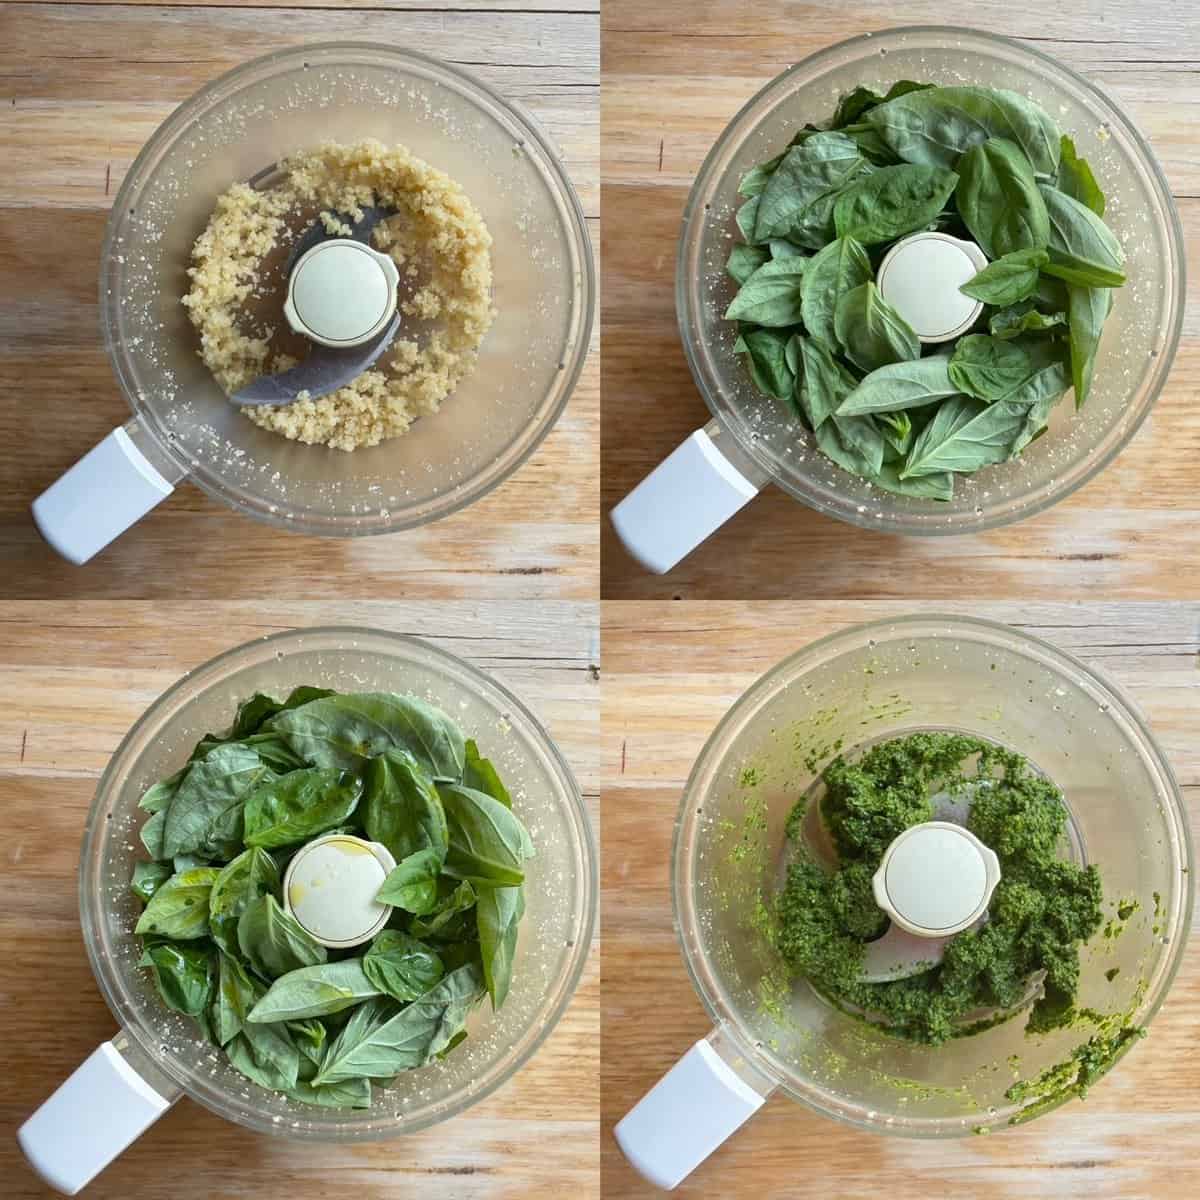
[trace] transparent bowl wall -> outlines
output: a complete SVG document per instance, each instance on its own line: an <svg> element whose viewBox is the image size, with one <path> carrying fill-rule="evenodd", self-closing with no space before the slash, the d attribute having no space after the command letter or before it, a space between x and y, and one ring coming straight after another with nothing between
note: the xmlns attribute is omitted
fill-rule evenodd
<svg viewBox="0 0 1200 1200"><path fill-rule="evenodd" d="M932 616L863 626L818 642L770 671L737 702L707 743L688 782L676 831L673 890L682 943L695 983L715 1020L728 1022L790 1095L829 1115L879 1131L917 1136L951 1136L1006 1123L1018 1108L1002 1095L1018 1076L1024 1080L1065 1059L1089 1034L1085 1028L1026 1038L1023 1014L988 1031L931 1048L891 1038L822 1002L805 982L783 990L784 1007L773 1017L763 997L786 973L752 918L757 897L777 890L786 816L816 775L805 760L815 753L819 772L839 737L850 747L924 727L954 728L1001 742L1024 754L1063 789L1085 860L1098 864L1108 902L1135 894L1143 905L1116 940L1096 935L1084 949L1080 1003L1143 1024L1156 1012L1175 974L1189 928L1191 847L1182 801L1169 767L1137 712L1100 677L1053 647L997 624ZM1021 1059L1017 1074L1007 1064L1013 1053ZM1104 975L1113 966L1121 969L1112 983Z"/></svg>
<svg viewBox="0 0 1200 1200"><path fill-rule="evenodd" d="M102 327L118 379L156 441L209 493L258 518L315 533L346 535L388 532L434 520L483 495L518 467L554 425L574 386L587 353L595 297L590 248L582 211L555 151L529 117L463 72L408 50L348 43L309 46L265 56L222 76L180 107L153 136L127 174L110 219L101 272ZM495 320L482 345L477 369L445 402L439 414L420 420L405 436L349 453L294 442L255 426L230 403L197 355L198 338L182 305L191 248L223 190L290 153L330 139L345 143L370 137L406 147L459 182L481 212L493 237Z"/></svg>
<svg viewBox="0 0 1200 1200"><path fill-rule="evenodd" d="M596 855L586 811L571 772L537 720L514 696L467 664L417 639L360 629L325 629L289 633L257 641L232 651L187 675L149 709L119 747L102 779L89 818L81 860L81 921L93 970L113 1014L139 1044L193 1098L231 1121L264 1132L337 1141L391 1136L442 1121L497 1088L530 1057L555 1026L574 992L587 955L596 908ZM302 1106L250 1083L230 1066L216 1048L200 1039L193 1023L164 1007L147 972L136 967L139 952L131 931L140 909L127 890L132 865L146 855L136 835L146 815L135 806L146 786L181 766L195 741L207 731L227 728L238 701L259 690L277 695L306 682L346 691L391 690L418 695L447 710L495 763L513 795L514 810L530 829L538 853L526 870L527 914L522 924L509 997L498 1015L485 1000L470 1019L468 1038L444 1062L401 1075L394 1086L379 1091L371 1110L347 1112Z"/></svg>
<svg viewBox="0 0 1200 1200"><path fill-rule="evenodd" d="M685 212L677 266L676 298L681 336L694 377L711 411L781 487L820 511L863 526L913 534L950 534L999 526L1040 511L1083 484L1112 460L1138 429L1166 380L1179 338L1184 298L1184 249L1177 213L1164 177L1144 139L1115 104L1092 84L1029 46L984 33L945 28L909 28L855 38L814 55L773 80L738 113L708 155L693 186ZM732 348L737 330L721 317L737 288L723 267L738 234L732 217L740 201L737 182L750 167L781 152L804 122L828 122L840 94L862 83L881 90L900 78L1009 88L1038 101L1073 138L1109 198L1106 218L1127 254L1127 284L1117 291L1097 360L1094 382L1084 410L1077 415L1070 400L1056 408L1049 432L1015 460L956 480L954 500L944 503L892 496L837 468L818 452L786 403L757 393Z"/></svg>

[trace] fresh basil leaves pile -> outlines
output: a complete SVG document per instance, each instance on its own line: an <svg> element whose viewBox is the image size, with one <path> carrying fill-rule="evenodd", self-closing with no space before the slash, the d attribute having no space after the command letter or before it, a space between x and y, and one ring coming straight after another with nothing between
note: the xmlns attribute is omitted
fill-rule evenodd
<svg viewBox="0 0 1200 1200"><path fill-rule="evenodd" d="M1125 283L1122 247L1103 221L1105 199L1089 167L1049 115L1023 96L1004 90L900 81L884 95L860 86L841 98L828 129L809 124L795 136L786 152L744 175L736 221L743 238L728 257L727 272L740 287L725 315L739 324L736 345L758 390L791 403L821 450L839 466L892 492L943 501L952 498L955 476L1016 457L1045 430L1052 409L1073 385L1077 408L1085 402L1113 289ZM978 243L990 263L960 289L986 306L977 325L954 343L927 347L877 289L874 273L891 245L914 232L933 229Z"/></svg>
<svg viewBox="0 0 1200 1200"><path fill-rule="evenodd" d="M302 686L281 702L259 693L240 705L229 733L201 739L184 768L150 787L138 803L151 814L140 834L152 860L135 865L131 888L145 906L135 930L145 949L140 965L153 970L160 996L170 1008L192 1017L235 1067L253 1082L309 1104L338 1108L369 1107L372 1084L443 1057L464 1039L467 1015L487 992L498 1010L508 993L523 901L524 862L535 852L495 768L444 712L416 698L384 693L344 694ZM312 938L282 905L281 880L290 857L307 842L335 831L359 835L386 846L397 862L377 897L395 909L387 927L367 947L331 952Z"/></svg>

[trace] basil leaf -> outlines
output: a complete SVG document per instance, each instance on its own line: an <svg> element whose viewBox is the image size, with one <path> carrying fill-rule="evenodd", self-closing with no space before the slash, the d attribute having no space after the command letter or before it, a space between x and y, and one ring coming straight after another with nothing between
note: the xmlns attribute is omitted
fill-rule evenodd
<svg viewBox="0 0 1200 1200"><path fill-rule="evenodd" d="M406 749L435 780L457 781L462 778L465 758L464 739L460 728L441 710L415 697L384 693L364 693L324 697L274 717L270 727L281 736L291 749L312 765L358 771L365 762L392 748Z"/></svg>
<svg viewBox="0 0 1200 1200"><path fill-rule="evenodd" d="M789 258L770 261L761 266L743 285L725 312L725 318L748 321L765 327L776 328L797 324L801 318L801 282L808 260L804 258Z"/></svg>
<svg viewBox="0 0 1200 1200"><path fill-rule="evenodd" d="M764 393L782 399L788 399L792 394L794 386L794 377L787 365L786 352L789 335L776 330L764 329L754 329L742 334L748 356L751 378L757 388Z"/></svg>
<svg viewBox="0 0 1200 1200"><path fill-rule="evenodd" d="M1046 429L1050 414L1061 398L1061 392L1057 394L1049 393L1037 400L1026 409L1026 420L1010 451L1010 459L1018 456L1025 448L1030 443Z"/></svg>
<svg viewBox="0 0 1200 1200"><path fill-rule="evenodd" d="M833 208L836 195L850 180L870 169L853 140L837 132L815 133L789 150L773 173L758 201L753 240L760 242L781 237L816 250L824 245L832 233Z"/></svg>
<svg viewBox="0 0 1200 1200"><path fill-rule="evenodd" d="M1029 333L1046 332L1066 323L1067 317L1065 312L1046 314L1034 308L1032 302L1026 301L1000 310L992 315L989 325L989 331L994 338L1007 340Z"/></svg>
<svg viewBox="0 0 1200 1200"><path fill-rule="evenodd" d="M279 872L272 857L260 848L249 848L223 867L213 884L209 904L209 920L213 939L227 955L237 956L240 951L237 932L240 917L250 902L266 895L277 895L280 884Z"/></svg>
<svg viewBox="0 0 1200 1200"><path fill-rule="evenodd" d="M1076 409L1082 407L1090 390L1095 361L1104 323L1111 309L1112 301L1111 289L1068 286L1069 344Z"/></svg>
<svg viewBox="0 0 1200 1200"><path fill-rule="evenodd" d="M141 935L148 934L176 940L188 940L207 936L209 929L209 899L213 884L220 871L213 868L200 868L173 875L155 891L135 927L135 933Z"/></svg>
<svg viewBox="0 0 1200 1200"><path fill-rule="evenodd" d="M869 87L860 85L840 97L831 124L832 129L839 130L858 121L864 113L883 102L884 97Z"/></svg>
<svg viewBox="0 0 1200 1200"><path fill-rule="evenodd" d="M1023 426L1027 413L1024 407L1002 401L990 404L970 397L960 396L949 400L940 407L932 420L916 439L904 467L899 473L900 480L948 471L971 472L983 466L1003 461L1009 454L1011 446Z"/></svg>
<svg viewBox="0 0 1200 1200"><path fill-rule="evenodd" d="M247 1016L249 1022L261 1024L323 1016L341 1011L380 994L383 989L376 987L364 972L363 961L357 957L295 969L277 978Z"/></svg>
<svg viewBox="0 0 1200 1200"><path fill-rule="evenodd" d="M532 854L532 844L524 827L513 813L491 797L472 789L452 785L439 789L449 828L449 846L443 871L453 878L470 881L478 887L517 886L525 880L521 863Z"/></svg>
<svg viewBox="0 0 1200 1200"><path fill-rule="evenodd" d="M456 885L440 880L438 904L431 913L413 918L410 927L411 934L419 938L444 937L455 921L474 907L477 901L477 892L470 882L465 880Z"/></svg>
<svg viewBox="0 0 1200 1200"><path fill-rule="evenodd" d="M998 258L1020 249L1045 247L1049 238L1049 222L1046 207L1030 164L1017 146L1003 139L991 139L965 152L958 165L959 180L955 195L958 209L972 235L990 258Z"/></svg>
<svg viewBox="0 0 1200 1200"><path fill-rule="evenodd" d="M920 342L916 334L900 315L883 297L874 282L868 282L840 296L835 316L835 333L848 358L863 371L870 372L889 363L919 359L921 350Z"/></svg>
<svg viewBox="0 0 1200 1200"><path fill-rule="evenodd" d="M511 798L497 771L491 761L481 756L474 740L469 738L466 743L466 764L463 781L463 785L489 795L511 809Z"/></svg>
<svg viewBox="0 0 1200 1200"><path fill-rule="evenodd" d="M785 156L781 154L753 168L743 176L739 183L738 192L742 195L748 197L758 196L764 190L771 175Z"/></svg>
<svg viewBox="0 0 1200 1200"><path fill-rule="evenodd" d="M815 338L806 338L796 335L791 343L797 346L803 371L797 375L798 394L800 405L811 429L818 430L855 388L856 380L842 364L835 359L828 346Z"/></svg>
<svg viewBox="0 0 1200 1200"><path fill-rule="evenodd" d="M279 774L284 774L306 767L306 762L292 751L276 732L254 733L240 744L255 751L266 765Z"/></svg>
<svg viewBox="0 0 1200 1200"><path fill-rule="evenodd" d="M1034 361L1031 371L1022 382L1002 398L1006 402L1026 408L1048 398L1053 398L1055 402L1060 398L1070 385L1070 381L1065 364L1061 360L1052 359L1047 361Z"/></svg>
<svg viewBox="0 0 1200 1200"><path fill-rule="evenodd" d="M484 988L479 969L469 964L451 973L418 999L399 1011L383 1007L380 1000L370 1001L360 1012L378 1005L360 1024L354 1018L331 1044L313 1083L317 1087L356 1077L389 1078L402 1070L425 1066L463 1029L469 1010L483 996Z"/></svg>
<svg viewBox="0 0 1200 1200"><path fill-rule="evenodd" d="M909 413L903 411L894 413L881 413L876 416L878 426L886 442L895 456L902 457L906 455L911 446L913 438L913 425ZM885 459L888 454L885 449Z"/></svg>
<svg viewBox="0 0 1200 1200"><path fill-rule="evenodd" d="M202 760L191 764L167 810L162 839L163 853L155 857L170 857L176 854L196 852L223 859L231 857L241 849L242 807L246 795L256 786L273 776L256 751L237 742L216 747Z"/></svg>
<svg viewBox="0 0 1200 1200"><path fill-rule="evenodd" d="M291 772L256 788L245 800L244 816L245 828L244 841L247 846L271 849L309 840L343 824L356 808L363 790L363 782L359 776L333 768L309 768Z"/></svg>
<svg viewBox="0 0 1200 1200"><path fill-rule="evenodd" d="M883 412L893 412L928 405L958 394L957 388L950 380L948 371L949 357L938 355L887 365L869 373L839 407L838 415L847 416Z"/></svg>
<svg viewBox="0 0 1200 1200"><path fill-rule="evenodd" d="M735 216L735 221L746 245L764 244L770 239L762 238L757 238L755 232L757 215L761 200L761 196L755 195L749 199L739 207Z"/></svg>
<svg viewBox="0 0 1200 1200"><path fill-rule="evenodd" d="M353 1078L315 1088L310 1082L298 1081L295 1086L287 1090L287 1095L298 1102L315 1106L348 1109L369 1109L372 1102L371 1084L367 1078Z"/></svg>
<svg viewBox="0 0 1200 1200"><path fill-rule="evenodd" d="M441 958L433 949L418 939L400 931L388 929L377 935L363 959L363 968L369 980L377 990L403 1002L415 1000L427 992L442 979L445 972Z"/></svg>
<svg viewBox="0 0 1200 1200"><path fill-rule="evenodd" d="M1050 261L1043 271L1070 284L1087 287L1116 287L1125 283L1124 254L1119 242L1099 217L1082 203L1052 187L1041 185L1040 190L1044 200L1050 223L1050 235L1047 247Z"/></svg>
<svg viewBox="0 0 1200 1200"><path fill-rule="evenodd" d="M174 874L171 864L164 862L153 862L139 861L134 868L130 890L143 904L148 903L159 887Z"/></svg>
<svg viewBox="0 0 1200 1200"><path fill-rule="evenodd" d="M223 1046L227 1044L242 1031L248 1015L262 993L261 986L254 982L240 963L222 952L219 967L219 983L212 1007L212 1025L217 1042Z"/></svg>
<svg viewBox="0 0 1200 1200"><path fill-rule="evenodd" d="M167 858L162 849L162 838L163 830L167 828L167 812L163 808L152 813L149 818L138 831L138 837L150 857L159 860Z"/></svg>
<svg viewBox="0 0 1200 1200"><path fill-rule="evenodd" d="M366 770L363 806L363 824L369 839L383 844L399 863L419 850L432 849L443 860L448 842L447 823L441 800L430 776L410 754L401 750L390 750L370 762ZM464 766L467 760L464 746Z"/></svg>
<svg viewBox="0 0 1200 1200"><path fill-rule="evenodd" d="M801 287L804 323L809 333L832 348L836 347L835 314L841 296L871 279L872 271L866 250L854 238L837 238L822 249L809 261Z"/></svg>
<svg viewBox="0 0 1200 1200"><path fill-rule="evenodd" d="M1026 379L1031 370L1030 358L1022 346L1010 341L993 338L987 335L975 334L963 337L957 342L948 368L950 380L961 393L985 400L993 400L1003 398Z"/></svg>
<svg viewBox="0 0 1200 1200"><path fill-rule="evenodd" d="M1048 254L1042 248L1028 248L1007 253L982 269L958 290L964 294L989 305L1004 306L1015 304L1030 297L1036 289L1040 270L1049 260Z"/></svg>
<svg viewBox="0 0 1200 1200"><path fill-rule="evenodd" d="M232 1065L247 1078L267 1089L289 1092L297 1086L300 1055L283 1026L260 1026L252 1037L250 1031L253 1027L247 1024L242 1032L233 1038L225 1048L226 1055Z"/></svg>
<svg viewBox="0 0 1200 1200"><path fill-rule="evenodd" d="M830 127L839 130L859 122L868 111L882 103L914 91L927 90L935 85L907 80L900 80L893 84L885 95L880 95L868 87L858 86L840 98Z"/></svg>
<svg viewBox="0 0 1200 1200"><path fill-rule="evenodd" d="M476 915L484 978L494 1011L498 1011L506 999L510 986L519 925L525 911L523 888L487 888L479 894Z"/></svg>
<svg viewBox="0 0 1200 1200"><path fill-rule="evenodd" d="M256 694L239 704L234 723L229 736L230 741L239 741L257 732L263 723L282 709L282 704L271 696L261 693Z"/></svg>
<svg viewBox="0 0 1200 1200"><path fill-rule="evenodd" d="M419 915L424 915L433 912L437 905L438 895L438 880L445 852L431 849L422 849L414 852L401 861L388 875L376 896L376 901Z"/></svg>
<svg viewBox="0 0 1200 1200"><path fill-rule="evenodd" d="M957 173L940 167L905 163L880 168L850 184L838 194L834 207L834 222L838 237L852 237L864 245L873 245L893 240L926 227L937 217L959 182Z"/></svg>
<svg viewBox="0 0 1200 1200"><path fill-rule="evenodd" d="M843 417L835 415L815 431L818 446L826 456L847 471L866 478L873 478L881 469L884 451L884 439L871 417Z"/></svg>
<svg viewBox="0 0 1200 1200"><path fill-rule="evenodd" d="M871 109L864 117L903 161L953 168L961 155L975 145L993 138L1004 138L1016 143L1037 174L1053 177L1059 162L1061 131L1051 117L1026 97L1006 90L972 86L950 86L910 92Z"/></svg>
<svg viewBox="0 0 1200 1200"><path fill-rule="evenodd" d="M885 463L872 482L885 490L904 496L942 501L948 501L953 498L954 476L949 471L901 479L898 468L895 464Z"/></svg>
<svg viewBox="0 0 1200 1200"><path fill-rule="evenodd" d="M155 814L167 808L174 796L188 768L185 766L167 778L155 783L143 794L138 803L138 807L151 814Z"/></svg>
<svg viewBox="0 0 1200 1200"><path fill-rule="evenodd" d="M761 247L739 243L734 246L726 263L726 272L740 285L744 284L763 264L770 260L770 253Z"/></svg>
<svg viewBox="0 0 1200 1200"><path fill-rule="evenodd" d="M191 945L162 940L146 947L138 965L152 968L158 992L166 1005L173 1010L194 1017L200 1017L207 1008L213 991L215 965L211 949L207 944Z"/></svg>
<svg viewBox="0 0 1200 1200"><path fill-rule="evenodd" d="M773 239L767 244L772 259L776 261L792 258L799 258L807 260L806 248L799 246L785 239Z"/></svg>
<svg viewBox="0 0 1200 1200"><path fill-rule="evenodd" d="M273 980L301 967L314 965L327 961L327 952L324 946L314 940L296 920L281 908L273 895L269 894L248 902L238 922L238 944L242 954L254 969L266 979Z"/></svg>
<svg viewBox="0 0 1200 1200"><path fill-rule="evenodd" d="M303 1018L285 1021L285 1026L291 1035L296 1046L307 1063L301 1062L301 1079L310 1078L322 1061L327 1044L328 1036L327 1030L321 1019L311 1018ZM350 1010L340 1010L346 1013Z"/></svg>
<svg viewBox="0 0 1200 1200"><path fill-rule="evenodd" d="M1062 192L1083 204L1099 217L1103 218L1107 202L1087 162L1078 156L1072 139L1064 134L1061 140L1061 154L1055 186Z"/></svg>

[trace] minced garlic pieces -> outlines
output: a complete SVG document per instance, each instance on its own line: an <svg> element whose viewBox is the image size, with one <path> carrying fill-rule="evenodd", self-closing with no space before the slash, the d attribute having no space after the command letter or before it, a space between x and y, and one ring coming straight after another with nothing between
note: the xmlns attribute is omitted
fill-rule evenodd
<svg viewBox="0 0 1200 1200"><path fill-rule="evenodd" d="M263 260L289 228L286 217L317 208L327 231L344 235L348 230L335 213L358 219L364 206L381 205L398 209L397 215L375 227L374 246L392 256L401 274L401 322L399 335L375 366L338 391L317 399L304 397L285 407L254 407L241 410L255 423L293 439L349 451L403 434L418 417L432 414L475 366L477 350L494 317L489 234L478 212L455 181L400 147L388 148L375 139L347 146L330 143L283 161L284 183L264 192L237 183L223 194L193 250L192 285L183 300L200 335L200 355L226 393L232 393L259 376L283 370L293 362L284 355L272 356L268 338L250 336L239 327L246 301L255 293ZM406 327L420 324L421 337L406 336Z"/></svg>

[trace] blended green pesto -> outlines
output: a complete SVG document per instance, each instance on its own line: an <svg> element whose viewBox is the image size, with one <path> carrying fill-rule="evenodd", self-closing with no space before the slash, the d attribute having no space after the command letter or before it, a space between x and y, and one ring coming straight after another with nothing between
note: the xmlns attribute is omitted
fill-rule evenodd
<svg viewBox="0 0 1200 1200"><path fill-rule="evenodd" d="M1075 1021L1081 945L1102 926L1100 877L1094 866L1080 867L1057 857L1068 817L1059 790L1016 753L966 735L924 731L879 743L854 762L839 756L824 769L820 814L839 857L833 868L807 857L800 836L806 801L797 805L788 822L788 835L798 853L776 902L776 946L791 971L804 977L836 1003L865 1011L897 1036L934 1045L995 1023L994 1016L981 1023L967 1020L977 1009L999 1010L1001 1020L1028 998L1032 976L1044 972L1043 994L1032 1007L1026 1031L1043 1032ZM889 844L907 828L934 818L930 799L940 793L955 794L984 779L992 782L974 791L966 826L999 856L1002 877L992 896L986 924L953 937L940 964L917 976L883 983L865 983L860 978L865 943L885 932L888 919L875 904L870 883Z"/></svg>

